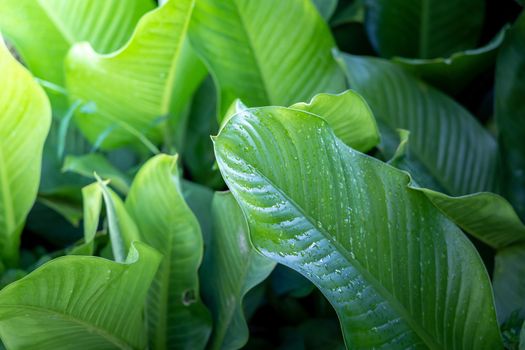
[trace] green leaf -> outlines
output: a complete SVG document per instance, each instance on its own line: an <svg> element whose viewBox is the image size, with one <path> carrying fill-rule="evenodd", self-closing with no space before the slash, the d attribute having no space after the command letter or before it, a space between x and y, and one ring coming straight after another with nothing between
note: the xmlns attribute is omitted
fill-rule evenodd
<svg viewBox="0 0 525 350"><path fill-rule="evenodd" d="M501 48L496 67L495 98L495 115L500 134L501 145L503 157L503 167L504 171L503 192L517 210L523 220L525 220L525 144L524 140L525 134L525 106L522 101L525 94L525 48L523 44L525 39L525 12L516 21Z"/></svg>
<svg viewBox="0 0 525 350"><path fill-rule="evenodd" d="M211 318L209 312L200 299L198 273L203 253L203 241L199 225L197 220L185 202L181 192L176 164L178 156L158 155L147 162L140 170L134 180L126 202L126 208L136 223L143 240L163 254L164 258L148 296L147 317L151 349L203 349L211 331Z"/></svg>
<svg viewBox="0 0 525 350"><path fill-rule="evenodd" d="M190 38L195 49L206 63L217 85L220 94L218 114L221 119L233 101L238 97L248 106L275 105L288 105L309 99L318 92L339 92L345 89L344 81L335 62L331 56L331 50L336 46L329 30L310 0L283 1L279 0L252 1L244 0L201 0L197 2L191 25Z"/></svg>
<svg viewBox="0 0 525 350"><path fill-rule="evenodd" d="M51 112L49 102L44 92L34 81L30 73L11 56L0 36L0 81L2 86L0 96L0 247L0 259L9 265L16 264L20 239L20 234L26 218L36 198L40 177L42 154L45 139L48 133L51 121Z"/></svg>
<svg viewBox="0 0 525 350"><path fill-rule="evenodd" d="M496 349L502 346L494 309L489 279L481 260L471 243L423 194L407 187L411 179L407 174L372 158L352 150L338 139L323 119L300 111L277 107L267 107L246 111L233 117L215 140L215 149L220 169L247 218L253 243L263 254L300 272L318 286L338 313L347 348L432 348Z"/></svg>
<svg viewBox="0 0 525 350"><path fill-rule="evenodd" d="M0 4L0 28L4 33L16 46L24 61L36 76L59 85L64 85L64 59L69 49L75 42L89 41L97 51L103 53L114 51L124 44L131 34L137 22L142 15L155 7L152 0L128 0L124 2L119 0L100 0L80 1L58 0L2 0Z"/></svg>
<svg viewBox="0 0 525 350"><path fill-rule="evenodd" d="M113 256L117 262L123 262L128 254L132 242L136 240L141 240L141 235L137 226L127 211L120 197L107 186L107 182L102 181L97 175L97 180L102 192L103 199L105 204L108 223L108 228L111 241L111 245Z"/></svg>
<svg viewBox="0 0 525 350"><path fill-rule="evenodd" d="M374 48L384 57L401 56L405 57L426 58L443 57L467 49L475 47L481 34L485 9L485 1L480 0L367 0L366 28Z"/></svg>
<svg viewBox="0 0 525 350"><path fill-rule="evenodd" d="M525 227L509 202L497 194L486 192L480 192L457 197L452 197L439 192L418 186L413 180L410 187L423 193L450 219L464 230L495 249L500 249L521 242L525 242ZM401 133L401 141L390 164L398 168L414 173L411 163L410 156L408 132L404 129Z"/></svg>
<svg viewBox="0 0 525 350"><path fill-rule="evenodd" d="M160 255L152 249L141 243L136 242L133 247L125 263L121 264L97 257L66 256L50 261L24 278L11 284L0 292L0 336L8 349L78 349L79 345L83 349L137 349L145 347L142 313L146 293L158 267Z"/></svg>
<svg viewBox="0 0 525 350"><path fill-rule="evenodd" d="M410 131L411 141L408 146L410 156L407 160L412 169L411 173L419 185L457 196L484 191L493 191L497 190L496 175L498 156L497 143L489 132L485 130L469 112L453 100L439 91L418 80L398 66L385 60L342 54L340 59L347 69L347 74L351 87L363 96L369 104L378 122L384 142L381 147L386 154L393 154L395 149L394 143L387 141L396 129L406 129Z"/></svg>
<svg viewBox="0 0 525 350"><path fill-rule="evenodd" d="M496 254L493 281L494 293L498 318L501 322L505 321L513 312L518 311L521 317L525 316L525 244L517 245L501 250Z"/></svg>
<svg viewBox="0 0 525 350"><path fill-rule="evenodd" d="M489 69L495 62L497 54L505 36L508 27L507 26L498 33L495 38L484 46L475 49L471 49L454 53L447 58L419 59L411 59L399 57L394 57L393 61L422 79L428 83L445 91L455 94L462 90L478 75Z"/></svg>
<svg viewBox="0 0 525 350"><path fill-rule="evenodd" d="M37 199L39 202L52 209L63 216L71 225L78 226L80 221L82 218L82 211L80 194L75 186L63 186L53 191L47 192L39 192Z"/></svg>
<svg viewBox="0 0 525 350"><path fill-rule="evenodd" d="M380 139L379 132L372 112L363 97L353 91L349 90L338 95L324 94L319 94L313 97L309 103L298 103L291 106L290 108L301 110L323 117L329 123L337 137L338 137L347 145L361 152L367 152L378 144Z"/></svg>
<svg viewBox="0 0 525 350"><path fill-rule="evenodd" d="M79 127L90 141L94 142L104 131L111 130L102 143L102 148L113 148L135 141L138 136L144 134L154 142L160 141L166 129L166 120L170 119L175 128L184 125L184 110L194 91L205 76L204 68L191 49L187 36L188 26L196 0L170 0L161 7L147 14L140 20L130 41L121 50L105 55L97 54L90 45L84 43L73 46L66 59L66 78L72 100L79 99L93 102L96 106L96 112L91 114L77 113L75 121Z"/></svg>
<svg viewBox="0 0 525 350"><path fill-rule="evenodd" d="M340 26L345 24L349 24L356 23L360 24L364 22L365 11L364 0L352 0L347 6L336 12L333 18L330 22L332 27Z"/></svg>
<svg viewBox="0 0 525 350"><path fill-rule="evenodd" d="M323 19L327 22L328 22L334 13L336 9L338 2L338 0L312 0L313 3L319 12Z"/></svg>
<svg viewBox="0 0 525 350"><path fill-rule="evenodd" d="M210 244L207 250L203 266L202 276L204 297L213 314L214 328L210 341L210 349L239 349L244 346L248 339L248 330L243 309L243 300L246 294L254 287L266 279L275 266L274 262L256 252L251 243L247 224L242 212L231 193L215 193L212 208L214 229Z"/></svg>
<svg viewBox="0 0 525 350"><path fill-rule="evenodd" d="M80 156L66 156L62 170L64 172L73 172L92 179L95 179L94 174L95 173L104 178L111 180L111 184L115 189L124 194L126 194L129 190L129 185L130 181L128 177L107 160L108 159L101 154L95 153L91 153Z"/></svg>

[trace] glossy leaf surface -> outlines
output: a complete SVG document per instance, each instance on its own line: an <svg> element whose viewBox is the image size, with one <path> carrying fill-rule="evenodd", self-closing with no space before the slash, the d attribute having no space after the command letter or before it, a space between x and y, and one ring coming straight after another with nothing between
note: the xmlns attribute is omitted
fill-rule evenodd
<svg viewBox="0 0 525 350"><path fill-rule="evenodd" d="M215 149L220 169L228 185L247 217L253 243L263 254L300 272L317 285L334 307L339 317L347 347L352 348L386 347L391 348L466 348L492 349L502 347L494 310L490 283L482 262L471 243L423 194L408 188L409 178L405 173L353 150L342 143L322 119L299 111L276 107L247 110L232 117L215 139Z"/></svg>

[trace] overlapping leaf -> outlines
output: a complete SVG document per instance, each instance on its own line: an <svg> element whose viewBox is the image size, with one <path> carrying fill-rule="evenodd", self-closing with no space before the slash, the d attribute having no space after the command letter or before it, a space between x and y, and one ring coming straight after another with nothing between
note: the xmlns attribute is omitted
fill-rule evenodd
<svg viewBox="0 0 525 350"><path fill-rule="evenodd" d="M63 62L68 50L75 42L89 41L97 51L103 53L114 51L124 44L131 34L137 22L142 15L154 7L153 1L149 0L81 0L2 0L0 4L0 29L16 46L24 61L34 74L38 77L60 85L64 85L64 71Z"/></svg>
<svg viewBox="0 0 525 350"><path fill-rule="evenodd" d="M331 56L331 51L335 45L328 28L310 0L283 1L279 0L252 1L242 0L201 0L197 2L191 29L192 44L208 66L218 86L220 94L219 105L219 117L223 117L228 108L235 99L240 98L247 106L276 105L289 105L297 102L309 100L314 94L322 92L340 92L346 87L337 66Z"/></svg>
<svg viewBox="0 0 525 350"><path fill-rule="evenodd" d="M213 231L203 266L202 276L205 299L212 310L214 321L214 328L210 342L210 349L238 349L245 345L248 338L248 329L244 315L243 306L243 300L246 293L268 276L276 264L254 250L250 241L248 227L242 212L232 195L228 193L216 193L212 204L213 222Z"/></svg>
<svg viewBox="0 0 525 350"><path fill-rule="evenodd" d="M159 155L148 161L141 169L134 180L125 204L130 215L136 223L143 240L163 254L164 258L148 295L147 319L148 323L150 346L155 349L203 349L211 331L211 319L208 311L200 299L199 284L197 271L201 263L203 252L203 241L198 221L185 202L181 192L176 164L177 156Z"/></svg>
<svg viewBox="0 0 525 350"><path fill-rule="evenodd" d="M170 0L159 8L147 14L140 20L130 41L120 50L108 55L97 54L89 44L74 45L66 59L66 72L67 84L72 99L79 99L92 102L97 106L94 114L77 113L76 120L77 124L90 141L95 142L103 133L107 134L101 146L106 149L135 141L141 133L155 141L160 141L162 136L175 137L174 133L182 130L184 115L183 111L191 96L205 74L204 68L191 49L187 36L188 27L196 0ZM166 119L175 130L166 130ZM162 134L163 129L167 135Z"/></svg>
<svg viewBox="0 0 525 350"><path fill-rule="evenodd" d="M374 47L384 57L400 56L415 58L431 58L447 56L456 52L476 47L481 31L484 19L485 5L484 0L367 0L366 25L367 31Z"/></svg>
<svg viewBox="0 0 525 350"><path fill-rule="evenodd" d="M323 119L299 111L276 107L246 110L232 117L215 139L215 149L220 169L228 185L247 217L253 242L259 250L269 257L293 268L305 275L319 287L337 311L347 346L351 348L387 347L392 348L426 348L491 349L502 347L494 310L489 280L481 260L468 240L423 194L408 188L409 178L405 173L355 151L338 140Z"/></svg>
<svg viewBox="0 0 525 350"><path fill-rule="evenodd" d="M84 349L137 349L144 348L146 344L143 329L143 310L146 294L157 269L161 257L156 251L141 243L136 242L125 263L121 264L96 257L69 256L56 259L44 265L26 277L8 286L0 292L0 336L8 349L17 349Z"/></svg>
<svg viewBox="0 0 525 350"><path fill-rule="evenodd" d="M2 87L0 93L0 259L5 263L11 264L15 263L17 258L21 232L25 219L35 200L40 179L42 151L51 121L51 112L49 102L44 92L34 81L32 76L11 55L0 36L0 81Z"/></svg>

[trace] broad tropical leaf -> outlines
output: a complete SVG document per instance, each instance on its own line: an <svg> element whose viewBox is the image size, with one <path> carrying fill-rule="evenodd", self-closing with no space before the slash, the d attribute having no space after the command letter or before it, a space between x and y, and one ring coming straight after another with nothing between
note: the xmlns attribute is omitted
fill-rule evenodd
<svg viewBox="0 0 525 350"><path fill-rule="evenodd" d="M243 309L243 300L246 293L266 278L275 266L274 262L255 251L250 241L248 226L241 210L233 197L230 193L216 193L212 205L213 225L213 234L207 250L203 266L202 276L204 297L213 314L214 327L210 342L210 349L238 349L245 345L248 338L248 330Z"/></svg>
<svg viewBox="0 0 525 350"><path fill-rule="evenodd" d="M136 223L143 240L163 254L164 258L148 295L147 316L151 349L203 349L211 331L211 318L209 312L200 299L198 272L203 253L203 241L198 221L186 204L182 195L178 176L176 156L158 155L147 162L141 169L135 178L125 204L130 215Z"/></svg>
<svg viewBox="0 0 525 350"><path fill-rule="evenodd" d="M175 136L165 127L168 119L178 133L184 124L183 111L193 93L205 75L204 68L191 49L187 36L188 26L196 0L170 0L157 9L147 14L140 20L134 33L129 42L121 50L105 55L97 54L88 43L74 45L66 59L66 78L71 98L94 102L96 106L96 112L92 114L77 113L76 122L88 139L93 143L104 132L109 134L101 144L102 148L113 148L136 140L137 136L143 133L154 141L160 141L163 130L173 138Z"/></svg>
<svg viewBox="0 0 525 350"><path fill-rule="evenodd" d="M366 152L377 145L380 139L378 128L371 110L365 100L358 94L353 91L349 90L338 95L324 94L319 94L313 97L309 103L298 103L291 106L290 108L306 111L322 117L329 123L337 137L341 139L347 145L361 152Z"/></svg>
<svg viewBox="0 0 525 350"><path fill-rule="evenodd" d="M413 169L411 173L419 185L455 195L463 195L483 191L493 191L497 189L496 174L498 151L496 142L490 133L482 127L470 113L446 95L418 80L398 66L385 60L342 54L341 59L346 68L350 86L363 96L369 104L379 124L383 140L382 149L388 154L392 154L398 142L388 143L389 136L398 128L410 130L410 142L408 146L410 157L407 161Z"/></svg>
<svg viewBox="0 0 525 350"><path fill-rule="evenodd" d="M288 105L298 102L309 100L314 94L322 92L339 92L345 89L345 85L336 63L331 56L331 50L336 46L328 28L310 0L283 1L279 0L251 1L245 0L201 0L197 2L190 32L193 46L206 63L217 84L220 95L218 112L221 119L235 98L240 98L247 106L276 105Z"/></svg>
<svg viewBox="0 0 525 350"><path fill-rule="evenodd" d="M0 257L1 261L10 265L16 263L18 255L20 236L26 217L36 198L40 177L42 152L45 139L48 133L51 121L51 112L49 102L44 92L37 84L29 72L11 56L0 36L0 81L2 87L0 91Z"/></svg>
<svg viewBox="0 0 525 350"><path fill-rule="evenodd" d="M64 59L70 47L76 42L89 41L98 52L105 53L113 51L121 47L130 36L137 22L143 14L154 8L153 0L74 0L1 0L0 5L0 29L16 46L24 61L34 74L38 77L60 85L64 85Z"/></svg>
<svg viewBox="0 0 525 350"><path fill-rule="evenodd" d="M500 322L507 320L510 315L515 311L519 312L520 316L525 316L525 244L520 244L501 250L496 254L493 281L495 299L498 318Z"/></svg>
<svg viewBox="0 0 525 350"><path fill-rule="evenodd" d="M494 349L502 346L494 309L489 279L481 260L471 243L423 194L407 187L410 180L406 173L353 150L342 143L322 119L300 111L277 107L268 107L246 111L231 118L215 139L215 149L221 171L247 218L253 243L263 254L300 272L317 285L338 312L347 348L421 348Z"/></svg>
<svg viewBox="0 0 525 350"><path fill-rule="evenodd" d="M372 43L376 50L384 57L399 56L417 58L431 58L447 56L456 52L476 47L480 36L484 18L485 6L485 1L481 0L369 0L365 2L367 6L366 19L366 28Z"/></svg>
<svg viewBox="0 0 525 350"><path fill-rule="evenodd" d="M484 46L455 53L445 58L421 59L412 59L396 57L392 60L407 70L412 72L428 83L443 90L454 94L459 92L473 80L476 76L490 68L495 62L497 54L505 36L506 31L509 27L505 27L494 39Z"/></svg>
<svg viewBox="0 0 525 350"><path fill-rule="evenodd" d="M8 286L0 292L0 336L8 349L37 349L41 350L54 349L94 349L139 349L145 347L142 312L147 291L156 271L161 258L156 251L137 241L133 246L125 263L121 264L97 257L68 256L59 258L47 263L24 278Z"/></svg>
<svg viewBox="0 0 525 350"><path fill-rule="evenodd" d="M523 44L525 40L525 12L516 21L502 47L498 59L496 71L495 95L495 114L500 134L504 164L504 174L503 191L517 210L523 220L525 218L525 144L524 140L525 134L525 105L522 100L525 95L525 48Z"/></svg>

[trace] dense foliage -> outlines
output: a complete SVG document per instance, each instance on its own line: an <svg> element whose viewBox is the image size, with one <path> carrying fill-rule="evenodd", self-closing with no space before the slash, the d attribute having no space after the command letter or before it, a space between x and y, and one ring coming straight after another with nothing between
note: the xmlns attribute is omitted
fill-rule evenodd
<svg viewBox="0 0 525 350"><path fill-rule="evenodd" d="M6 349L372 349L525 349L525 16L519 1L467 0L162 0L0 0L0 325L0 337Z"/></svg>

